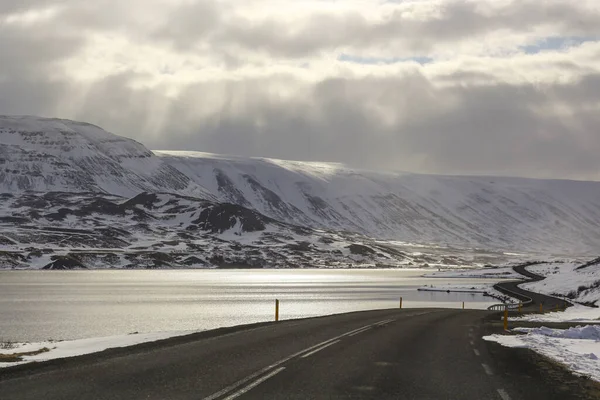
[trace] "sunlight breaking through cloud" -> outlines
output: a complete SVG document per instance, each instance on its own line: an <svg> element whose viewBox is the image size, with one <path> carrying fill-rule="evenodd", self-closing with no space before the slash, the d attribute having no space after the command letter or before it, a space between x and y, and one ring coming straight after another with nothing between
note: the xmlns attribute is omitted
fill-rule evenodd
<svg viewBox="0 0 600 400"><path fill-rule="evenodd" d="M595 1L433 1L366 1L266 0L232 1L100 0L92 3L81 0L0 0L0 93L0 114L33 114L84 120L158 148L195 150L267 157L342 162L360 167L430 172L600 179L596 153L600 151L599 119L600 51L600 9Z"/></svg>

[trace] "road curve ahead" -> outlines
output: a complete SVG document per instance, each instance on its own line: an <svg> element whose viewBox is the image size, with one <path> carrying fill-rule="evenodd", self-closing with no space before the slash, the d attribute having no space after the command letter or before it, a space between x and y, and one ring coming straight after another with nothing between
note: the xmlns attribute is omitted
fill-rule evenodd
<svg viewBox="0 0 600 400"><path fill-rule="evenodd" d="M545 279L545 277L531 272L526 269L529 266L542 263L534 262L536 263L528 263L516 266L513 267L513 270L528 279L527 280L503 282L493 285L497 290L508 295L524 301L531 299L532 303L525 308L530 311L538 311L540 304L542 305L544 310L562 309L566 306L572 305L567 301L554 297L548 296L523 289L518 286L524 283L541 281Z"/></svg>
<svg viewBox="0 0 600 400"><path fill-rule="evenodd" d="M565 396L564 382L554 376L550 380L520 352L514 357L510 351L529 351L508 349L480 339L490 328L484 317L494 316L489 321L498 321L497 315L486 311L435 309L405 309L362 312L299 320L293 320L235 329L216 335L209 332L182 338L95 355L0 371L0 396L3 400L34 399L54 400L59 399L95 400L108 399L192 399L196 400L269 399L512 399L567 399L576 392L571 391Z"/></svg>

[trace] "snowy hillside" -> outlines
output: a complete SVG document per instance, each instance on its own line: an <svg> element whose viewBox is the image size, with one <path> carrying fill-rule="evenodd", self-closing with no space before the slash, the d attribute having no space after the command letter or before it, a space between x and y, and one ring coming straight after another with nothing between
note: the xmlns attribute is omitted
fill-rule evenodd
<svg viewBox="0 0 600 400"><path fill-rule="evenodd" d="M600 246L600 182L586 182L493 177L471 177L422 175L406 173L381 173L351 169L339 164L288 161L221 156L195 152L155 151L156 155L223 200L252 208L275 219L308 226L358 232L375 237L393 239L404 242L429 243L547 254L596 254Z"/></svg>
<svg viewBox="0 0 600 400"><path fill-rule="evenodd" d="M356 235L319 231L281 223L252 210L235 205L170 194L142 193L130 199L104 194L52 192L43 194L0 194L0 268L9 269L162 268L240 268L391 267L434 265L470 265L477 261L469 256L462 258L447 254L429 255L420 253L412 254L398 250L395 246Z"/></svg>
<svg viewBox="0 0 600 400"><path fill-rule="evenodd" d="M162 191L192 194L201 197L210 197L205 190L171 166L166 164L142 145L130 139L111 134L93 125L73 121L23 116L24 117L0 116L0 192L49 191L100 192L121 195L134 195L142 191Z"/></svg>
<svg viewBox="0 0 600 400"><path fill-rule="evenodd" d="M568 262L566 263L560 262L544 264L528 267L528 270L539 275L545 276L544 280L520 285L525 289L541 293L552 295L559 297L565 297L580 304L597 307L600 301L600 260L593 260L596 261L583 266L579 263Z"/></svg>

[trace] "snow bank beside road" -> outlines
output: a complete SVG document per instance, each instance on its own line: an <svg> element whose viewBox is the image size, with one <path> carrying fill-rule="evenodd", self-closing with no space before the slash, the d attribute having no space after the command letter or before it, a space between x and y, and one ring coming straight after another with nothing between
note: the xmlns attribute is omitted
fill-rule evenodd
<svg viewBox="0 0 600 400"><path fill-rule="evenodd" d="M0 368L4 368L26 363L47 361L55 359L71 357L99 352L113 348L132 346L138 344L166 339L173 337L191 334L200 331L172 331L168 332L160 332L93 338L64 341L51 341L32 343L16 343L12 345L10 349L0 349L0 353L5 355L35 352L45 348L50 350L36 355L23 356L22 361L12 362L0 362Z"/></svg>
<svg viewBox="0 0 600 400"><path fill-rule="evenodd" d="M523 335L497 335L484 336L484 340L496 342L507 347L529 348L564 365L573 372L590 377L596 381L600 381L600 326L588 326L565 329L552 329L544 327L538 328L518 328L514 331L527 333Z"/></svg>
<svg viewBox="0 0 600 400"><path fill-rule="evenodd" d="M514 332L526 333L534 335L542 335L555 338L574 339L588 339L598 341L600 341L600 326L587 325L585 326L572 327L567 329L554 329L545 327L533 328L525 328L521 327L513 329Z"/></svg>
<svg viewBox="0 0 600 400"><path fill-rule="evenodd" d="M600 308L594 308L575 304L574 306L568 308L563 312L552 312L541 314L529 314L518 317L512 317L508 319L511 321L547 322L559 323L563 322L588 323L600 323Z"/></svg>

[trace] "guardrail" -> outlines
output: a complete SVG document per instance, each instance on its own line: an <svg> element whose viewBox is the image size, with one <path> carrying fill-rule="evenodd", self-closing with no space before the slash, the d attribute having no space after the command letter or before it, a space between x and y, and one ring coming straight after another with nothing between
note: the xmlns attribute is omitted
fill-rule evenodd
<svg viewBox="0 0 600 400"><path fill-rule="evenodd" d="M493 287L499 291L512 297L522 300L521 304L525 307L534 303L532 299L529 297L520 293L515 292L509 289L507 289L497 284ZM518 303L503 303L501 304L496 304L489 307L488 306L488 310L501 311L505 309L513 309L518 308ZM544 296L553 298L559 300L563 303L563 308L569 307L574 304L569 300L548 294L544 294ZM523 280L518 284L530 282L533 280ZM542 312L542 304L540 304L540 312Z"/></svg>
<svg viewBox="0 0 600 400"><path fill-rule="evenodd" d="M506 303L496 304L489 307L488 306L488 310L497 311L502 311L508 309L520 309L521 306L527 306L533 303L533 301L530 297L526 296L521 293L518 293L500 286L494 284L494 288L500 292L515 298L516 298L522 301L519 303Z"/></svg>
<svg viewBox="0 0 600 400"><path fill-rule="evenodd" d="M498 304L495 304L491 306L488 307L488 310L495 311L503 311L507 309L509 310L514 309L520 309L523 303L502 303Z"/></svg>
<svg viewBox="0 0 600 400"><path fill-rule="evenodd" d="M518 299L521 300L522 304L524 305L528 305L533 303L533 299L521 293L516 292L498 285L494 285L494 288L499 291L503 293ZM528 281L525 281L521 283L524 283Z"/></svg>

